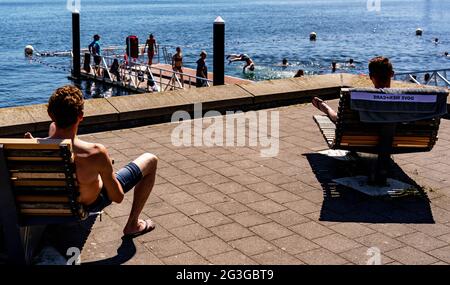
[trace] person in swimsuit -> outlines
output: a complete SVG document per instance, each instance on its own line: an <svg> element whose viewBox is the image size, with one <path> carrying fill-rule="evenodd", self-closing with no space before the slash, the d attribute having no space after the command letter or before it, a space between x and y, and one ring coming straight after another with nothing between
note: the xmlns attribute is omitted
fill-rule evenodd
<svg viewBox="0 0 450 285"><path fill-rule="evenodd" d="M151 35L150 33L149 38L148 38L144 47L143 53L145 54L146 49L147 49L148 61L148 65L152 65L153 63L153 58L156 53L157 55L157 46L156 41L152 33ZM148 49L146 48L148 47Z"/></svg>
<svg viewBox="0 0 450 285"><path fill-rule="evenodd" d="M245 73L247 67L250 71L254 71L255 67L253 60L246 54L231 54L226 57L229 61L229 65L230 64L233 62L239 61L243 61L247 63L246 64L243 68L243 72Z"/></svg>
<svg viewBox="0 0 450 285"><path fill-rule="evenodd" d="M146 152L114 174L112 160L105 147L101 144L83 141L77 135L79 124L83 121L84 113L84 101L82 92L76 87L68 85L57 89L49 99L47 110L50 117L53 122L50 126L48 139L71 139L73 148L77 180L79 187L79 203L83 204L89 212L100 212L113 202L122 203L125 194L134 188L133 199L131 211L123 230L124 238L133 238L152 231L156 226L150 219L146 220L138 219L153 188L155 181L158 159L155 155ZM32 134L26 133L25 138L33 138Z"/></svg>
<svg viewBox="0 0 450 285"><path fill-rule="evenodd" d="M184 88L184 79L182 74L183 72L183 68L182 70L183 64L183 57L182 52L180 47L177 47L176 49L176 53L173 55L172 60L172 67L173 71L181 73L180 76L181 83L183 88Z"/></svg>

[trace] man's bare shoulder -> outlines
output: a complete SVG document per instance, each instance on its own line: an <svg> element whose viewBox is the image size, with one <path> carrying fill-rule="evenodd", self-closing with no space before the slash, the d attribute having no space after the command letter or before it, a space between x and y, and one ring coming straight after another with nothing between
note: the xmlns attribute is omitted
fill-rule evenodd
<svg viewBox="0 0 450 285"><path fill-rule="evenodd" d="M109 160L109 156L107 150L105 146L99 143L92 143L80 140L77 140L74 145L77 156L83 159L87 159L91 161L97 165L101 165L107 163Z"/></svg>

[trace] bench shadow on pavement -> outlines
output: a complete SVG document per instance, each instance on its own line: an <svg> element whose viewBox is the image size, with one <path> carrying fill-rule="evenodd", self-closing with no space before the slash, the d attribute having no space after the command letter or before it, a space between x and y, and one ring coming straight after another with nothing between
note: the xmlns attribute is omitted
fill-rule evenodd
<svg viewBox="0 0 450 285"><path fill-rule="evenodd" d="M88 238L89 234L91 234L93 226L96 220L96 217L89 217L87 220L77 223L54 225L47 227L44 241L54 247L64 256L67 251L70 247L76 247L82 250ZM84 262L81 259L82 265L117 265L124 264L135 256L137 250L133 240L128 238L122 238L122 242L117 250L116 255L105 259L89 262Z"/></svg>
<svg viewBox="0 0 450 285"><path fill-rule="evenodd" d="M361 158L356 161L340 161L318 153L303 154L307 159L317 179L322 185L324 198L321 210L320 221L345 222L382 223L435 223L433 217L428 196L417 183L406 174L396 163L392 162L390 177L409 184L416 187L419 191L410 195L392 198L393 197L373 197L359 192L355 190L338 185L332 181L333 179L361 175L367 175L370 163L374 163L368 158Z"/></svg>

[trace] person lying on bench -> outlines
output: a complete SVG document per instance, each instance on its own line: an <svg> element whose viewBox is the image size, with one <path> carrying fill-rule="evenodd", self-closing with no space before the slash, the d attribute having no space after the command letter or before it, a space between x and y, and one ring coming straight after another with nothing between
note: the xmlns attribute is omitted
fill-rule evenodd
<svg viewBox="0 0 450 285"><path fill-rule="evenodd" d="M391 79L394 75L393 67L389 59L385 57L376 57L370 60L369 65L369 74L370 78L373 83L375 88L390 88L391 84ZM314 96L312 103L315 107L324 113L329 117L331 121L336 122L337 120L337 112L331 108L328 104L319 98Z"/></svg>
<svg viewBox="0 0 450 285"><path fill-rule="evenodd" d="M135 237L149 232L155 228L155 224L150 220L145 221L138 218L154 186L158 159L155 155L148 153L143 154L116 173L113 172L113 165L106 148L102 144L85 142L77 137L78 126L83 119L84 98L81 91L76 87L68 85L57 89L49 99L48 108L48 113L53 122L50 127L48 139L71 139L73 144L74 159L76 167L76 172L80 195L79 202L87 207L90 212L98 212L102 210L113 202L120 203L124 200L124 195L134 187L134 194L131 211L123 232L125 237ZM32 138L31 134L27 133L25 137Z"/></svg>

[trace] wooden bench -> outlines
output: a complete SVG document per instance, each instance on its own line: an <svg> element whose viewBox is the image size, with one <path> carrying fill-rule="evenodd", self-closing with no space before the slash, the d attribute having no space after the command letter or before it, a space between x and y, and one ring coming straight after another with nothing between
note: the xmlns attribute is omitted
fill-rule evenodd
<svg viewBox="0 0 450 285"><path fill-rule="evenodd" d="M83 220L89 215L77 200L79 196L71 140L12 139L0 139L0 200L1 224L6 252L9 263L26 263L26 257L23 242L24 237L20 233L20 228L36 225L58 224Z"/></svg>
<svg viewBox="0 0 450 285"><path fill-rule="evenodd" d="M386 183L390 160L392 154L423 152L431 151L438 139L438 133L440 122L440 116L410 121L393 123L389 122L384 123L362 122L360 116L360 112L352 108L351 103L352 93L361 92L371 92L374 94L386 95L387 94L373 88L367 89L342 89L339 102L337 123L332 122L327 116L319 115L314 117L315 122L317 123L330 149L337 149L355 152L378 154L378 159L376 173L369 175L371 182L383 185ZM419 89L403 89L401 95L424 93L427 95L435 95L441 102L445 102L449 92L438 90L428 90L425 92ZM440 96L446 97L443 100Z"/></svg>

